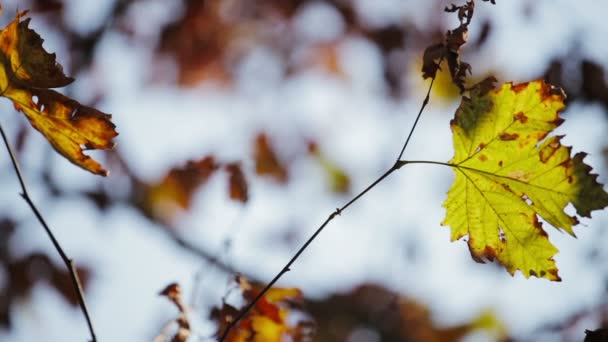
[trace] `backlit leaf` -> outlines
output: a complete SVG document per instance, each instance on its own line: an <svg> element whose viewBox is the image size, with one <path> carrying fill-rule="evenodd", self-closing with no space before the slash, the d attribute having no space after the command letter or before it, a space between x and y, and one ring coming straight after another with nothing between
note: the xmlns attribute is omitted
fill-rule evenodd
<svg viewBox="0 0 608 342"><path fill-rule="evenodd" d="M64 75L62 68L55 60L55 55L47 53L42 46L43 41L38 34L28 27L30 19L21 20L27 12L18 14L16 19L0 32L0 95L8 98L13 102L16 109L22 111L34 128L41 132L56 150L73 163L95 174L106 176L108 172L97 162L82 152L86 149L111 149L115 144L111 141L118 133L114 130L115 126L111 121L111 116L93 108L85 106L70 98L47 88L62 87L70 83L74 80Z"/></svg>
<svg viewBox="0 0 608 342"><path fill-rule="evenodd" d="M455 154L450 163L456 172L456 178L445 202L446 217L442 224L451 226L452 241L468 235L468 244L471 254L476 261L497 260L512 274L519 269L525 277L534 276L556 281L560 280L553 256L559 251L548 239L539 217L555 227L574 235L572 227L578 223L577 217L566 214L563 209L571 202L579 216L589 217L592 210L602 209L608 205L608 195L596 181L597 175L591 174L591 168L582 162L586 153L578 153L571 157L570 148L561 144L561 136L547 136L563 122L558 113L564 109L564 94L541 80L528 83L515 85L507 83L497 90L490 89L491 82L483 82L471 90L470 98L464 97L451 123Z"/></svg>

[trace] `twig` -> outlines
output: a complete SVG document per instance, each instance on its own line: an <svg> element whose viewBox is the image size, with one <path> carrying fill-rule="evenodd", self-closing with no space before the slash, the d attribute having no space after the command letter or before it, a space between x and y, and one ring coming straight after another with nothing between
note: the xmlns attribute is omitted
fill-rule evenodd
<svg viewBox="0 0 608 342"><path fill-rule="evenodd" d="M184 238L177 232L176 227L172 226L166 222L161 220L156 220L153 216L149 214L141 200L141 194L139 190L132 190L132 192L127 198L119 199L118 200L138 211L142 213L144 217L154 223L153 227L159 227L167 236L171 241L185 250L208 262L208 263L227 273L232 274L242 273L228 263L221 260L221 256L217 256L213 253L203 248L202 246L196 245ZM146 187L145 182L141 179L117 150L114 150L110 155L116 161L131 184L131 189L142 189Z"/></svg>
<svg viewBox="0 0 608 342"><path fill-rule="evenodd" d="M407 147L415 129L423 112L429 101L430 97L430 93L436 78L437 73L436 72L432 78L425 97L410 131L408 134L403 146L396 160L397 164L401 159L405 151L406 147ZM438 66L443 62L444 56L439 59Z"/></svg>
<svg viewBox="0 0 608 342"><path fill-rule="evenodd" d="M342 212L381 182L391 174L407 164L401 161L401 159L424 109L429 101L430 93L437 74L435 74L432 78L425 98L413 125L399 154L394 164L377 179L357 195L340 208L331 213L328 217L314 233L300 248L296 253L281 270L259 293L248 305L244 307L234 319L230 322L220 338L220 341L224 341L233 327L239 322L280 278L289 271L291 266L312 242L335 217L341 215Z"/></svg>
<svg viewBox="0 0 608 342"><path fill-rule="evenodd" d="M236 269L229 264L221 261L221 257L213 255L208 251L199 246L197 246L180 236L176 232L168 230L170 228L166 228L162 230L164 230L167 234L170 240L187 251L203 259L218 269L230 274L235 274L239 273Z"/></svg>
<svg viewBox="0 0 608 342"><path fill-rule="evenodd" d="M11 146L1 125L0 126L0 133L10 157L22 190L21 196L27 203L46 232L56 250L59 254L62 260L69 271L73 285L77 293L79 305L85 317L91 337L91 342L96 342L97 338L94 330L92 321L88 311L81 282L78 275L74 261L68 257L64 251L40 212L33 202L27 190L23 176L16 158Z"/></svg>

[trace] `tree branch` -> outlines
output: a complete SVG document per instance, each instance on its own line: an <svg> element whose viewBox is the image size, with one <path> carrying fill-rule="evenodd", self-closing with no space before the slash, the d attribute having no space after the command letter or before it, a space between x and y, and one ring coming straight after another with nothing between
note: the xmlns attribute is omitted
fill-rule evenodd
<svg viewBox="0 0 608 342"><path fill-rule="evenodd" d="M410 131L408 134L403 146L396 160L398 164L401 159L405 151L406 147L407 147L420 118L430 99L430 93L436 78L437 73L435 73L431 80L425 97ZM442 56L438 63L439 66L443 60Z"/></svg>
<svg viewBox="0 0 608 342"><path fill-rule="evenodd" d="M86 320L91 337L91 342L96 342L97 338L93 326L92 320L87 307L81 282L73 259L69 258L54 235L38 209L32 200L27 190L23 176L12 148L1 125L0 126L0 133L10 157L16 174L18 178L22 191L21 196L26 202L46 232L56 250L69 271L73 285L76 291L80 308L84 315Z"/></svg>
<svg viewBox="0 0 608 342"><path fill-rule="evenodd" d="M406 164L401 159L419 120L421 115L429 101L430 93L436 77L436 73L432 78L427 91L426 96L422 104L414 123L398 156L395 163L383 174L361 192L340 208L331 213L328 217L306 242L300 248L281 270L260 292L248 305L244 307L234 319L230 322L220 338L220 341L224 341L233 327L242 319L243 319L252 308L281 277L290 270L291 265L297 260L304 251L333 219L362 197L391 174L399 169Z"/></svg>

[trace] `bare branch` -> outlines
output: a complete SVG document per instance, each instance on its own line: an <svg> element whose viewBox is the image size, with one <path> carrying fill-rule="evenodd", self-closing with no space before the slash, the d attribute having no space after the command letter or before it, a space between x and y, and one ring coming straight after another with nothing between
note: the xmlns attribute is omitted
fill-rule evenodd
<svg viewBox="0 0 608 342"><path fill-rule="evenodd" d="M66 267L69 271L73 285L77 293L79 305L85 317L91 337L91 342L96 342L97 338L93 326L92 320L89 313L85 299L84 292L82 286L74 261L67 256L60 244L54 235L40 212L33 202L27 190L23 176L12 148L1 125L0 126L0 133L10 157L22 190L21 197L25 200L40 223L43 227L51 241L54 247L59 254Z"/></svg>

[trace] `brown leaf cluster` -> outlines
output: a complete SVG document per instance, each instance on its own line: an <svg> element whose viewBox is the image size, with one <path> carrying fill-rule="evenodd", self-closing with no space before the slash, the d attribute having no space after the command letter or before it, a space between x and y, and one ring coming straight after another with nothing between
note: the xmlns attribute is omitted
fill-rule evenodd
<svg viewBox="0 0 608 342"><path fill-rule="evenodd" d="M422 68L423 78L435 78L441 64L444 59L447 61L449 70L453 83L460 89L461 93L464 92L467 73L471 75L471 65L460 60L460 48L468 41L468 28L474 15L475 1L469 0L463 5L458 6L453 4L449 7L445 7L445 11L451 13L456 13L460 23L458 27L452 30L448 30L442 43L435 44L428 47L424 51Z"/></svg>
<svg viewBox="0 0 608 342"><path fill-rule="evenodd" d="M184 7L183 14L161 29L161 37L157 50L161 55L173 57L177 63L178 69L177 81L180 85L191 86L203 81L211 81L220 85L232 85L236 65L252 48L261 46L273 50L285 66L285 76L304 70L319 69L339 78L345 75L338 54L340 44L352 37L364 38L377 46L385 61L382 65L384 77L392 95L403 95L404 72L403 59L393 57L414 46L413 41L427 41L429 33L435 31L436 22L431 22L424 27L414 28L412 23L407 22L385 26L369 25L359 12L356 5L351 1L331 0L323 1L323 4L330 6L338 13L344 25L344 34L330 41L316 42L303 42L293 28L295 19L302 9L320 3L316 0L305 0L289 1L271 0L259 2L210 0L208 1L183 1ZM416 5L411 5L414 11Z"/></svg>
<svg viewBox="0 0 608 342"><path fill-rule="evenodd" d="M469 322L459 325L444 327L439 325L433 320L431 311L420 303L380 286L372 284L364 284L347 293L334 294L325 299L319 300L307 300L305 304L308 312L316 321L315 340L322 341L346 341L360 334L362 339L364 335L360 327L364 327L368 334L374 336L380 341L409 341L442 342L459 341L473 332L480 331L485 331L494 336L495 341L508 341L504 327L491 312L482 313Z"/></svg>
<svg viewBox="0 0 608 342"><path fill-rule="evenodd" d="M160 220L166 223L171 223L176 215L191 208L193 196L209 179L215 173L220 170L224 170L228 176L228 195L230 199L244 203L249 201L249 190L248 181L240 161L226 162L218 161L214 155L208 155L199 160L191 160L182 166L177 166L169 170L163 178L154 182L144 182L140 180L135 184L139 187L137 198L140 207L146 216ZM273 178L280 184L285 184L288 179L288 173L286 165L279 159L269 137L263 133L259 133L253 143L253 160L255 164L255 173L260 176Z"/></svg>

